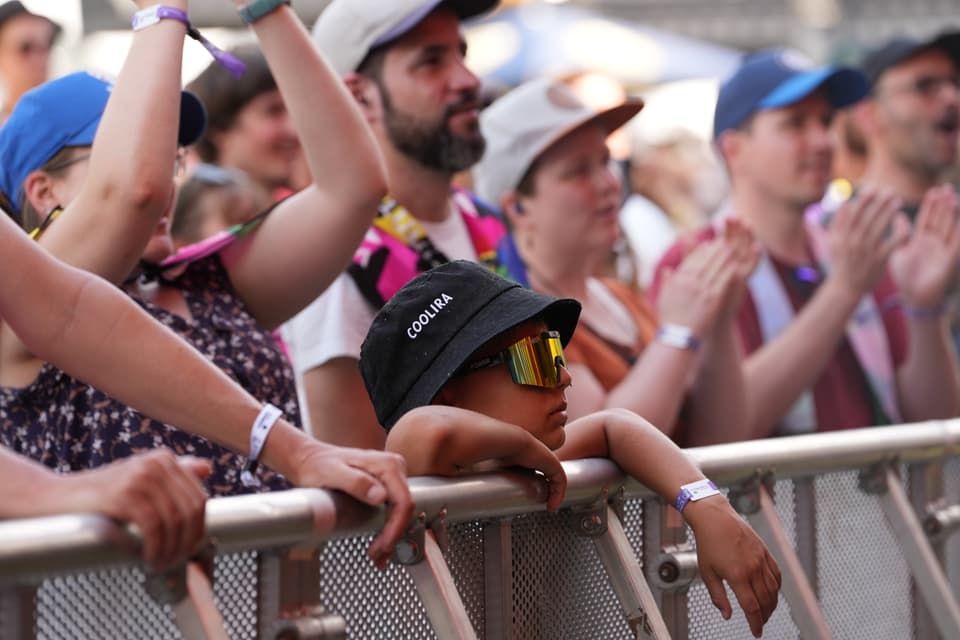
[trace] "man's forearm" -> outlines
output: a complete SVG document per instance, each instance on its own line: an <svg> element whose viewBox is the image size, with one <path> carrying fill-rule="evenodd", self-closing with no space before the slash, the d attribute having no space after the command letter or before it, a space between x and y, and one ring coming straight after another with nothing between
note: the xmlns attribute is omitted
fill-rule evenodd
<svg viewBox="0 0 960 640"><path fill-rule="evenodd" d="M902 416L907 422L955 417L960 413L960 377L956 355L951 342L948 324L945 318L918 319L908 320L909 353L906 361L897 371L897 388Z"/></svg>
<svg viewBox="0 0 960 640"><path fill-rule="evenodd" d="M844 334L846 325L858 302L858 297L829 278L781 334L747 357L745 365L746 388L750 421L749 439L769 436L773 429L803 392L811 388L834 354Z"/></svg>

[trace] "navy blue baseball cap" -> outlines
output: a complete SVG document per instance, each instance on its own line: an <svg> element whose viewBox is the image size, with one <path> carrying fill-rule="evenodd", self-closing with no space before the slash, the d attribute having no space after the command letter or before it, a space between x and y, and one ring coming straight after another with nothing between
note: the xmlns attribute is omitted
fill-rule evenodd
<svg viewBox="0 0 960 640"><path fill-rule="evenodd" d="M817 67L801 53L786 49L769 49L747 56L735 73L721 85L715 110L714 139L718 138L724 131L738 127L752 115L759 111L784 107L798 102L820 88L824 88L832 105L837 108L849 106L864 98L869 92L870 86L866 76L857 69L830 65Z"/></svg>
<svg viewBox="0 0 960 640"><path fill-rule="evenodd" d="M85 72L77 72L45 83L24 94L20 99L4 125L0 129L0 189L16 209L13 213L20 215L23 203L22 185L29 174L41 167L64 147L87 146L92 144L112 89L112 83ZM201 101L194 94L184 91L181 95L178 141L183 147L193 143L203 134L206 124L206 112Z"/></svg>

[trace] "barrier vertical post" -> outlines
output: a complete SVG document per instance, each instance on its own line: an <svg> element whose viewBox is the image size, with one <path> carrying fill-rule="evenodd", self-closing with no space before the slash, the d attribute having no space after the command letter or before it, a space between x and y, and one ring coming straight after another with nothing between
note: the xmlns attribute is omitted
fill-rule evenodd
<svg viewBox="0 0 960 640"><path fill-rule="evenodd" d="M644 503L643 518L643 563L650 583L654 585L652 592L670 636L674 638L685 638L689 636L689 619L687 589L663 589L649 573L659 566L658 558L666 548L688 548L686 525L679 513L659 500L648 500Z"/></svg>
<svg viewBox="0 0 960 640"><path fill-rule="evenodd" d="M477 636L441 551L434 532L420 527L417 532L415 541L409 538L398 545L398 554L403 554L402 550L405 545L414 549L415 553L404 563L413 580L431 624L437 636L446 640L477 640Z"/></svg>
<svg viewBox="0 0 960 640"><path fill-rule="evenodd" d="M32 640L35 636L36 602L36 587L20 585L7 585L0 590L0 640Z"/></svg>
<svg viewBox="0 0 960 640"><path fill-rule="evenodd" d="M919 590L941 635L946 638L954 637L960 626L960 609L952 594L944 573L926 537L895 471L888 463L876 467L864 481L865 490L878 495L882 509L891 528L901 547L902 552Z"/></svg>
<svg viewBox="0 0 960 640"><path fill-rule="evenodd" d="M826 640L833 637L815 593L805 573L801 560L791 544L776 509L765 480L758 476L754 481L747 483L735 492L732 502L739 512L747 516L748 521L764 541L780 567L782 576L782 592L790 607L791 615L804 640Z"/></svg>
<svg viewBox="0 0 960 640"><path fill-rule="evenodd" d="M605 528L602 534L594 538L596 549L623 610L634 637L652 640L669 640L670 636L665 623L657 607L656 601L638 563L633 550L625 534L618 516L610 506L606 506Z"/></svg>
<svg viewBox="0 0 960 640"><path fill-rule="evenodd" d="M511 518L502 518L487 522L483 528L484 578L484 604L485 636L486 640L513 640L513 630L511 622L513 618L512 530Z"/></svg>
<svg viewBox="0 0 960 640"><path fill-rule="evenodd" d="M927 513L929 507L943 498L944 477L942 462L922 465L911 465L907 467L909 497L916 514L921 517ZM914 610L913 614L914 638L928 638L935 637L936 627L932 614L926 606L915 582L910 586ZM928 538L932 551L941 567L945 569L945 546L942 540L932 540Z"/></svg>

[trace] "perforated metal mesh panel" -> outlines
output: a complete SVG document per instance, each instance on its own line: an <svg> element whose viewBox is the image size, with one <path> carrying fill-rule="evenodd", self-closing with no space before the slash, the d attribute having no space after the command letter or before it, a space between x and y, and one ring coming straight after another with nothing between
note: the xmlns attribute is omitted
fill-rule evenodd
<svg viewBox="0 0 960 640"><path fill-rule="evenodd" d="M639 500L635 500L626 502L623 510L622 525L626 536L631 545L638 563L643 567L643 502Z"/></svg>
<svg viewBox="0 0 960 640"><path fill-rule="evenodd" d="M90 573L56 578L44 581L37 590L37 637L42 639L97 640L141 638L176 639L182 638L170 609L156 605L143 588L143 574L139 569L129 568ZM214 566L215 594L230 637L236 640L256 639L256 553L223 555L217 558Z"/></svg>
<svg viewBox="0 0 960 640"><path fill-rule="evenodd" d="M257 552L246 552L216 557L214 568L214 592L217 606L224 619L228 635L233 640L255 640L257 636L257 618L258 608L257 591L258 587L257 576Z"/></svg>
<svg viewBox="0 0 960 640"><path fill-rule="evenodd" d="M385 572L378 571L365 553L373 537L365 537L333 541L327 544L322 555L321 580L322 604L330 611L346 619L348 637L360 640L430 639L436 637L429 623L412 579L404 568L391 564Z"/></svg>
<svg viewBox="0 0 960 640"><path fill-rule="evenodd" d="M449 530L449 547L445 554L445 558L474 629L480 639L486 635L485 627L484 534L482 522L453 525Z"/></svg>
<svg viewBox="0 0 960 640"><path fill-rule="evenodd" d="M820 595L825 615L835 637L853 640L862 639L893 638L906 640L913 637L909 573L898 544L889 529L876 496L864 494L858 489L858 473L850 472L819 477L816 482L818 517L818 540Z"/></svg>
<svg viewBox="0 0 960 640"><path fill-rule="evenodd" d="M558 519L547 514L532 514L514 519L513 530L514 637L526 640L545 639L597 639L632 638L621 609L595 551L593 541L576 535L562 526Z"/></svg>
<svg viewBox="0 0 960 640"><path fill-rule="evenodd" d="M175 639L181 637L171 620L169 609L160 607L153 602L142 587L143 574L135 569L105 571L53 579L42 583L37 596L37 637L44 639L81 639L126 640L130 638Z"/></svg>

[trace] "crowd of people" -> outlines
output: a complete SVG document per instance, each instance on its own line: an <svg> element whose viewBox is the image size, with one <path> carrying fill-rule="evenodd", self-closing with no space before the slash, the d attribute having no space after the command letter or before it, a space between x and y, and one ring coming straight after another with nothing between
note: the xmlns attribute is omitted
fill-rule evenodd
<svg viewBox="0 0 960 640"><path fill-rule="evenodd" d="M309 486L338 489L389 513L369 555L382 568L414 514L407 475L459 475L518 465L542 474L549 488L547 509L558 509L567 487L561 460L607 456L681 512L696 536L701 577L725 618L732 612L722 582L729 584L757 637L777 604L781 573L763 543L679 447L953 417L960 414L957 313L951 302L960 248L955 171L960 130L960 32L921 41L900 37L871 50L859 68L816 65L790 49L751 53L719 89L712 140L729 179L729 197L700 229L689 176L675 199L648 185L643 206L683 209L661 212L675 242L649 270L650 286L609 272L609 258L620 245L625 173L611 157L606 138L642 113L643 101L632 97L603 108L590 106L567 80L540 78L516 87L484 108L480 80L466 65L462 22L496 8L497 0L332 0L309 33L287 1L234 1L257 42L225 53L206 42L215 60L182 92L180 76L189 0L135 0L134 38L114 83L82 71L52 80L12 78L5 57L47 54L59 28L13 1L0 6L0 73L7 85L0 139L0 240L7 258L0 294L0 448L5 479L0 518L93 510L140 526L146 562L159 569L188 558L203 537L204 497ZM468 173L473 191L457 186Z"/></svg>

